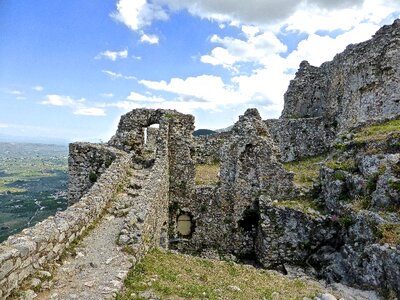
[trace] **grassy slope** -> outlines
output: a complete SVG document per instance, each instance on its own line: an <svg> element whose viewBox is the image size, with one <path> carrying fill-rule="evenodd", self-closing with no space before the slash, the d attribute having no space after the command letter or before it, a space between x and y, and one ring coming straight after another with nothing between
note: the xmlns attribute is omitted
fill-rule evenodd
<svg viewBox="0 0 400 300"><path fill-rule="evenodd" d="M301 279L291 279L275 272L257 269L253 267L227 262L207 260L158 250L153 250L137 265L131 270L125 283L126 291L117 296L116 300L137 299L145 299L139 295L145 291L150 291L161 299L278 299L303 299L303 297L313 297L321 291L321 287L317 283Z"/></svg>

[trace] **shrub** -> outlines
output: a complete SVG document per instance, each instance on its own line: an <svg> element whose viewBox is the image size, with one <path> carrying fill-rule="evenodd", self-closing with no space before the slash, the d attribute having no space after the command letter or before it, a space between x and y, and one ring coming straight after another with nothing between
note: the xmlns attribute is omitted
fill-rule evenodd
<svg viewBox="0 0 400 300"><path fill-rule="evenodd" d="M91 183L95 183L97 180L97 174L95 172L91 171L90 172L88 178L89 176L89 180Z"/></svg>

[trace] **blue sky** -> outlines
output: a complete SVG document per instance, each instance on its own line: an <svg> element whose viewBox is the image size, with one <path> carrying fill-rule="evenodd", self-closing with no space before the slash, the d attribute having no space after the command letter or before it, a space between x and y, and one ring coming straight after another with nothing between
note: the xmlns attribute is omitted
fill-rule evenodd
<svg viewBox="0 0 400 300"><path fill-rule="evenodd" d="M85 0L45 0L1 0L0 8L0 136L44 137L49 139L105 141L115 132L120 115L137 107L168 108L195 115L197 128L215 129L230 126L247 107L257 107L264 118L278 118L283 107L283 95L300 62L305 59L315 66L330 59L348 45L368 39L383 25L391 23L400 16L400 1L366 0L303 0L248 0L244 2L235 0Z"/></svg>

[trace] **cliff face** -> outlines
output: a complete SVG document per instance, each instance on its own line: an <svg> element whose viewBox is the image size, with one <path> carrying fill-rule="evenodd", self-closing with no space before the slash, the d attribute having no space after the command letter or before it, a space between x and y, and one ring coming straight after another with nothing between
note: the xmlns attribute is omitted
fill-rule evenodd
<svg viewBox="0 0 400 300"><path fill-rule="evenodd" d="M339 130L353 127L365 122L379 120L383 118L392 118L400 113L400 20L396 20L391 26L384 26L374 35L372 39L362 43L348 46L345 51L335 56L333 60L325 63L318 67L311 66L306 60L302 62L294 80L291 81L285 96L285 103L281 118L286 119L295 118L324 117L336 125Z"/></svg>

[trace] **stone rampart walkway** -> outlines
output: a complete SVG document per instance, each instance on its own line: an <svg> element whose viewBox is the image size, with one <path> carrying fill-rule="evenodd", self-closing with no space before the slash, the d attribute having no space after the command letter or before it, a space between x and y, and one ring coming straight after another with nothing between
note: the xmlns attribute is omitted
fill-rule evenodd
<svg viewBox="0 0 400 300"><path fill-rule="evenodd" d="M72 255L68 256L59 267L55 270L51 281L43 284L47 289L36 294L31 290L25 293L25 299L37 299L41 300L48 299L60 300L77 299L94 300L114 298L117 292L121 290L123 286L123 282L131 266L134 261L134 257L124 252L122 247L116 244L119 235L123 225L124 216L134 202L136 197L141 194L141 184L148 174L149 170L133 170L133 172L128 189L119 193L112 207L110 207L105 215L96 225L77 245L72 251Z"/></svg>

